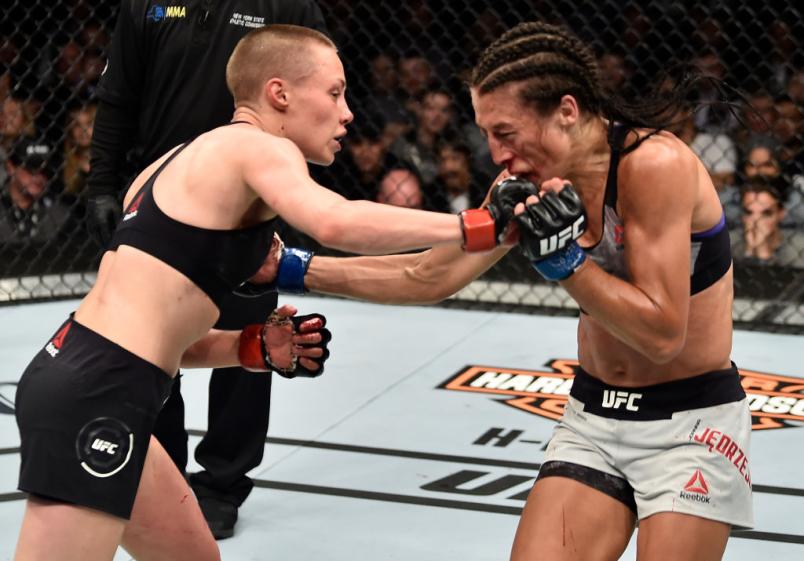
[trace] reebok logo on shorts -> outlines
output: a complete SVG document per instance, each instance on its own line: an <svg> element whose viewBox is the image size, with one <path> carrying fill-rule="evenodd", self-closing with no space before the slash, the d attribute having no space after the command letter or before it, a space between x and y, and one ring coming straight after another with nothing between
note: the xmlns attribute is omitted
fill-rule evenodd
<svg viewBox="0 0 804 561"><path fill-rule="evenodd" d="M145 193L140 193L128 208L124 216L123 217L123 221L127 221L135 217L136 217L140 203L144 194Z"/></svg>
<svg viewBox="0 0 804 561"><path fill-rule="evenodd" d="M680 498L708 504L710 501L708 485L705 480L701 469L696 469L692 476L679 494Z"/></svg>
<svg viewBox="0 0 804 561"><path fill-rule="evenodd" d="M49 341L45 348L45 350L51 357L55 358L59 353L66 335L70 328L73 322L68 321L59 331L54 337L51 341Z"/></svg>

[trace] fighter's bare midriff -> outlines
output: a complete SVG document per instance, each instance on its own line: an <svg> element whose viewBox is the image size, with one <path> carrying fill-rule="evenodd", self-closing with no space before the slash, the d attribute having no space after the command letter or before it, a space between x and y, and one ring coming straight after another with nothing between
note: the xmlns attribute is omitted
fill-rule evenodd
<svg viewBox="0 0 804 561"><path fill-rule="evenodd" d="M730 270L725 276L703 291L691 297L687 332L684 347L673 360L665 364L657 364L616 338L598 322L586 314L581 314L578 329L579 360L582 367L591 374L608 384L629 387L650 385L690 377L707 372L729 367L732 342L732 273Z"/></svg>
<svg viewBox="0 0 804 561"><path fill-rule="evenodd" d="M217 320L219 311L210 298L186 277L159 260L137 249L122 245L116 252L107 252L100 265L96 285L82 302L75 315L77 321L172 375L176 374L184 350L207 333ZM154 279L158 279L159 290L153 290Z"/></svg>

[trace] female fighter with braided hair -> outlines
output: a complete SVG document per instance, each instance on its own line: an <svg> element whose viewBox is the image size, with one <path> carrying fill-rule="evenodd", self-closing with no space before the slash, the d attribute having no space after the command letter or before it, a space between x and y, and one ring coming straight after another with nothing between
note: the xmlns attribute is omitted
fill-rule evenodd
<svg viewBox="0 0 804 561"><path fill-rule="evenodd" d="M580 364L565 413L555 430L538 477L522 515L511 555L512 561L615 560L621 556L639 520L637 547L639 560L710 561L721 559L731 528L752 526L751 486L748 459L750 416L735 365L731 362L733 293L730 248L721 205L705 168L685 144L663 128L671 122L693 81L681 81L675 90L630 106L603 94L591 49L565 28L541 23L523 23L508 31L484 51L474 71L470 88L477 123L487 137L493 160L509 174L541 186L541 193L515 209L522 250L546 279L560 283L579 304L578 353ZM439 247L414 255L348 258L313 258L303 283L306 289L383 302L421 303L441 300L467 284L505 254L506 247L484 255L465 255L455 248Z"/></svg>
<svg viewBox="0 0 804 561"><path fill-rule="evenodd" d="M296 26L272 25L248 33L236 46L227 65L227 82L236 102L233 123L198 136L160 158L137 176L126 198L126 211L102 259L95 286L27 368L17 389L16 412L21 438L20 489L29 493L15 560L95 561L112 559L119 544L140 560L202 561L219 559L218 548L188 485L150 430L179 367L225 367L240 364L253 370L276 370L287 375L318 376L326 359L328 335L321 315L293 320L294 308L281 307L265 325L249 326L241 332L213 331L221 300L228 292L250 291L271 266L263 264L274 240L275 220L278 215L327 246L362 253L401 251L451 242L475 251L495 248L504 220L494 209L467 211L458 217L344 199L310 180L306 160L329 166L352 117L346 102L344 71L333 42L319 32Z"/></svg>

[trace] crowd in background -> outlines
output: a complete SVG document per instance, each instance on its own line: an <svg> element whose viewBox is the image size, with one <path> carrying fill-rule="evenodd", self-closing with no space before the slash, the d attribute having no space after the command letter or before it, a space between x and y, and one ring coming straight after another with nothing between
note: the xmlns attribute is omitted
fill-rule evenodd
<svg viewBox="0 0 804 561"><path fill-rule="evenodd" d="M334 166L310 170L317 181L351 199L365 198L395 205L453 213L479 205L498 170L490 158L485 140L473 123L465 81L477 52L513 23L527 16L569 20L575 29L588 34L598 48L600 79L607 89L631 100L651 86L658 86L670 59L688 62L705 74L737 86L723 89L714 81L702 81L687 113L679 115L673 131L701 158L719 193L731 233L735 262L804 268L804 69L801 39L790 25L792 2L770 2L762 14L731 13L728 21L715 11L688 12L684 26L667 28L666 13L627 2L606 20L593 10L572 10L574 2L511 2L510 9L485 7L471 12L464 3L412 0L394 8L390 2L380 2L369 12L349 9L346 0L320 0L332 34L341 49L350 83L348 97L356 118ZM102 72L114 22L114 2L63 1L58 33L50 34L47 26L3 25L0 46L0 276L9 276L11 262L23 264L21 248L41 244L73 244L68 256L97 254L81 225L95 106L94 92ZM131 155L132 172L145 163ZM29 12L47 18L50 12Z"/></svg>

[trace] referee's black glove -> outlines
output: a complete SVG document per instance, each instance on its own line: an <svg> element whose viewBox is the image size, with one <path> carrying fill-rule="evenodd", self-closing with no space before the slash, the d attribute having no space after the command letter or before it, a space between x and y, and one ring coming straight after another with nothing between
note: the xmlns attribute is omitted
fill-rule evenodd
<svg viewBox="0 0 804 561"><path fill-rule="evenodd" d="M86 220L86 227L91 237L104 249L111 239L122 214L122 206L116 195L105 193L99 193L88 196L86 203L87 207Z"/></svg>

